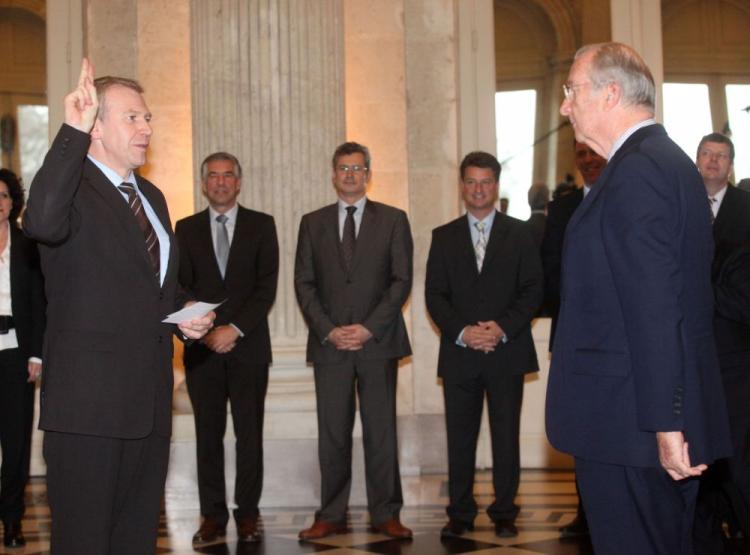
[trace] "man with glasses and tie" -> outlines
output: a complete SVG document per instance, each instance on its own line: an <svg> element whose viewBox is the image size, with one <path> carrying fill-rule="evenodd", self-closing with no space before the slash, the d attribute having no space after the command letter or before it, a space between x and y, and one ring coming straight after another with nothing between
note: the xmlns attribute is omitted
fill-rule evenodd
<svg viewBox="0 0 750 555"><path fill-rule="evenodd" d="M44 453L47 465L47 489L52 519L51 552L58 555L154 553L169 455L172 409L172 326L161 321L184 303L178 294L178 258L165 198L158 188L134 172L145 163L152 132L151 117L138 82L120 77L94 78L93 66L84 58L77 88L64 98L64 122L32 184L23 224L26 233L38 241L48 303L44 353L45 371L41 389L40 429L45 430ZM193 339L201 338L213 322L212 314L179 324L182 334Z"/></svg>
<svg viewBox="0 0 750 555"><path fill-rule="evenodd" d="M226 152L217 152L208 156L201 165L202 191L209 204L207 209L177 222L175 232L180 248L180 284L194 296L202 300L222 303L216 310L215 326L202 340L187 346L184 353L187 389L194 409L197 446L198 482L202 522L192 541L197 545L212 542L225 535L229 515L225 496L224 441L227 419L227 400L230 404L236 440L235 520L240 543L261 541L258 505L263 485L263 434L264 406L272 351L267 317L275 299L279 265L279 251L274 219L269 215L245 208L237 202L242 183L242 169L236 157Z"/></svg>
<svg viewBox="0 0 750 555"><path fill-rule="evenodd" d="M711 133L702 138L697 149L696 164L703 180L711 211L715 249L712 270L715 303L714 330L720 369L725 392L734 452L732 456L713 465L701 483L695 529L696 553L715 553L721 551L723 534L722 523L728 520L730 535L735 536L741 533L750 538L750 411L747 406L750 395L750 308L746 300L750 294L748 278L750 267L750 195L729 183L735 152L731 138L719 133Z"/></svg>
<svg viewBox="0 0 750 555"><path fill-rule="evenodd" d="M460 166L460 190L468 213L434 230L427 265L425 291L427 308L441 335L438 372L443 381L448 446L449 484L448 522L441 531L442 537L457 537L472 529L478 508L473 495L476 449L485 395L487 399L492 440L494 500L487 512L499 537L512 537L518 534L515 522L519 508L514 502L519 482L519 430L524 374L538 371L538 363L530 325L543 298L543 273L537 247L527 224L503 214L496 209L501 167L494 155L484 152L473 152L465 156Z"/></svg>
<svg viewBox="0 0 750 555"><path fill-rule="evenodd" d="M403 502L399 471L396 425L396 393L398 360L412 353L401 310L411 290L413 245L407 216L402 210L367 199L366 188L371 176L371 159L367 147L348 141L337 148L332 159L332 182L338 196L338 202L303 216L300 224L295 266L295 288L298 301L309 328L307 358L314 368L318 422L318 451L321 475L321 504L312 526L299 533L301 540L317 539L347 531L347 511L351 482L352 436L357 394L362 425L369 513L373 530L397 539L409 539L413 533L399 522Z"/></svg>

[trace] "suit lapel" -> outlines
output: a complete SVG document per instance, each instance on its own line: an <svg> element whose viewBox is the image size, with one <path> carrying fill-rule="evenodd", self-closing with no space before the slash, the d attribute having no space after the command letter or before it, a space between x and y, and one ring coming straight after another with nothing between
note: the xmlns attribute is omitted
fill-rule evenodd
<svg viewBox="0 0 750 555"><path fill-rule="evenodd" d="M360 262L366 255L367 245L372 245L378 238L377 225L378 227L378 212L377 207L373 202L368 199L365 204L359 231L357 237L354 255L351 266L350 273L354 271ZM343 251L341 258L343 265Z"/></svg>
<svg viewBox="0 0 750 555"><path fill-rule="evenodd" d="M328 244L327 250L332 253L335 253L342 270L345 271L346 265L345 265L343 253L339 236L338 206L338 202L325 208L322 214L324 239Z"/></svg>
<svg viewBox="0 0 750 555"><path fill-rule="evenodd" d="M475 247L472 239L468 215L465 214L462 218L456 220L455 233L455 243L458 256L464 259L463 264L471 268L472 277L478 277L479 273L477 266Z"/></svg>
<svg viewBox="0 0 750 555"><path fill-rule="evenodd" d="M84 167L84 182L89 188L111 211L114 217L109 221L114 235L120 238L127 252L131 252L138 261L143 271L152 273L152 268L145 245L145 240L136 220L123 196L98 168L91 162L87 160ZM115 230L119 228L119 233Z"/></svg>
<svg viewBox="0 0 750 555"><path fill-rule="evenodd" d="M731 230L737 226L736 220L744 215L738 212L738 205L734 198L735 192L733 185L727 185L727 189L713 225L713 232L716 239L722 239L732 235Z"/></svg>
<svg viewBox="0 0 750 555"><path fill-rule="evenodd" d="M178 270L178 254L175 245L175 240L165 199L158 191L155 186L144 180L135 174L140 193L145 197L159 220L169 239L169 244L168 264L162 286L167 283ZM145 255L145 259L148 263L149 269L151 268L151 263L145 246L145 242L142 238L144 248L142 250Z"/></svg>
<svg viewBox="0 0 750 555"><path fill-rule="evenodd" d="M495 216L488 240L487 246L483 263L483 267L489 264L493 259L499 250L505 235L507 233L506 216L496 210Z"/></svg>
<svg viewBox="0 0 750 555"><path fill-rule="evenodd" d="M211 229L211 221L209 209L207 207L200 215L196 223L196 234L195 238L198 255L204 264L208 265L214 270L219 281L223 281L216 257L213 243L213 239Z"/></svg>

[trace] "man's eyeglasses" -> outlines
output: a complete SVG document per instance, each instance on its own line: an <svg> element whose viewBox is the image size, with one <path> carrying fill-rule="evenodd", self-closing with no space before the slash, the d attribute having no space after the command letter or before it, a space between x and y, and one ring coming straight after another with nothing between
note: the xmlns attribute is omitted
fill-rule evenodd
<svg viewBox="0 0 750 555"><path fill-rule="evenodd" d="M355 174L359 174L367 171L367 167L359 165L347 165L343 164L337 166L337 171L345 174L351 172Z"/></svg>
<svg viewBox="0 0 750 555"><path fill-rule="evenodd" d="M563 83L562 88L565 98L565 99L570 100L575 96L575 91L591 81L585 81L580 83Z"/></svg>

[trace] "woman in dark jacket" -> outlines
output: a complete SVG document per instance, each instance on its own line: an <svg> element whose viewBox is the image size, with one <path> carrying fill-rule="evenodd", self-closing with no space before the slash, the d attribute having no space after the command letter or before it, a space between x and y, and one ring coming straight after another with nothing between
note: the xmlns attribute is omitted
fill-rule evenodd
<svg viewBox="0 0 750 555"><path fill-rule="evenodd" d="M0 472L0 516L3 522L5 547L21 547L26 543L20 526L24 511L24 492L29 473L34 397L34 382L40 377L42 366L41 356L45 317L45 300L36 244L25 236L18 226L17 220L24 204L24 191L16 175L7 169L0 169L0 448L2 452L2 466Z"/></svg>

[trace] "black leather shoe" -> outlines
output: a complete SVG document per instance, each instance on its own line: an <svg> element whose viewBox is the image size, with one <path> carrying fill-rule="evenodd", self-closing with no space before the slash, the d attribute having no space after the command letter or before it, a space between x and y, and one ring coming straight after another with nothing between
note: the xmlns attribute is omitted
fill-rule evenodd
<svg viewBox="0 0 750 555"><path fill-rule="evenodd" d="M226 535L226 526L219 523L215 518L209 517L204 517L204 518L199 529L193 536L192 541L195 544L201 544L210 543L216 541L217 539Z"/></svg>
<svg viewBox="0 0 750 555"><path fill-rule="evenodd" d="M505 538L516 537L518 534L518 530L514 523L514 521L509 519L500 519L494 522L495 533L498 537Z"/></svg>
<svg viewBox="0 0 750 555"><path fill-rule="evenodd" d="M572 538L585 536L589 535L589 530L586 519L579 514L578 514L573 521L566 525L559 528L561 538Z"/></svg>
<svg viewBox="0 0 750 555"><path fill-rule="evenodd" d="M17 548L25 546L26 542L22 530L21 522L16 522L12 523L4 523L4 547Z"/></svg>
<svg viewBox="0 0 750 555"><path fill-rule="evenodd" d="M468 531L473 531L474 527L472 523L467 523L454 519L450 519L441 530L440 534L442 538L449 538L460 537Z"/></svg>

